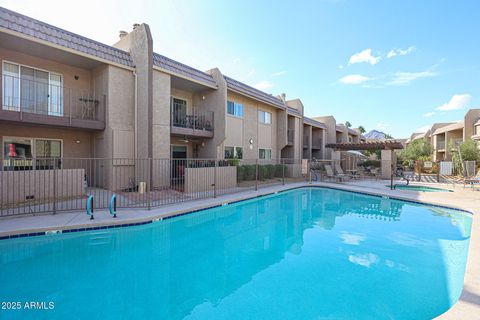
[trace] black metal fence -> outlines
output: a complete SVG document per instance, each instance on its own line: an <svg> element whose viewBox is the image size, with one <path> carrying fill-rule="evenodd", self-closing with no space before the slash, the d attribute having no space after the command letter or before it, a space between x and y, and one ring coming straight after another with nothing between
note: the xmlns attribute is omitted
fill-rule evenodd
<svg viewBox="0 0 480 320"><path fill-rule="evenodd" d="M98 209L108 209L112 195L116 196L118 208L139 208L148 209L190 200L208 198L230 193L252 190L268 186L310 180L308 162L300 159L256 159L250 160L184 159L113 159L23 158L4 159L0 179L0 216L7 216L42 213L54 213L64 211L85 210L87 197L93 196L93 208Z"/></svg>

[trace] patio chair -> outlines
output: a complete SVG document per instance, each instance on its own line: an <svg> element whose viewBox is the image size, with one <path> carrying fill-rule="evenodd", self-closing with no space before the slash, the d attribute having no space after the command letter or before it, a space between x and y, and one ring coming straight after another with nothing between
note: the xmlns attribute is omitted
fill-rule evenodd
<svg viewBox="0 0 480 320"><path fill-rule="evenodd" d="M337 176L341 177L352 178L352 176L344 173L343 169L341 168L340 164L336 163L335 164L335 171L337 172Z"/></svg>
<svg viewBox="0 0 480 320"><path fill-rule="evenodd" d="M326 176L331 179L338 180L338 179L341 180L341 177L340 177L336 175L335 174L331 166L326 164L325 166Z"/></svg>
<svg viewBox="0 0 480 320"><path fill-rule="evenodd" d="M474 176L469 178L465 178L463 179L464 189L466 185L470 185L472 187L472 191L474 191L474 189L475 185L479 185L480 183L480 171Z"/></svg>

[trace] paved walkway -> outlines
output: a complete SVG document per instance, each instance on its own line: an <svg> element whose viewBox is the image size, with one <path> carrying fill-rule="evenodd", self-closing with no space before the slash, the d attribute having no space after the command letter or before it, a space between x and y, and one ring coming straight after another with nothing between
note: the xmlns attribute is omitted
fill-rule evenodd
<svg viewBox="0 0 480 320"><path fill-rule="evenodd" d="M389 190L386 186L389 182L378 180L380 181L358 181L339 184L316 182L312 185L330 187L353 191L394 197L406 200L413 200L467 210L474 213L471 237L463 292L460 299L452 308L436 319L480 319L480 192L458 186L434 183L429 186L440 187L450 189L455 192L419 192L399 190ZM0 219L0 237L12 234L101 226L116 224L124 224L149 221L221 204L246 199L257 196L308 185L303 182L262 188L257 191L252 190L218 197L185 202L150 210L120 210L117 218L112 218L107 210L95 212L95 220L89 220L88 216L83 212L60 213L55 215L27 216ZM423 182L422 185L429 185Z"/></svg>

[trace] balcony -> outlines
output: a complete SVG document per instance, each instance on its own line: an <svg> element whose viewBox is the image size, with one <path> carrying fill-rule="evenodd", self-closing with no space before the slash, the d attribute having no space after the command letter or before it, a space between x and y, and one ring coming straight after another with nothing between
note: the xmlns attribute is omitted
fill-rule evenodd
<svg viewBox="0 0 480 320"><path fill-rule="evenodd" d="M294 143L294 139L295 133L294 129L287 129L287 145L293 145Z"/></svg>
<svg viewBox="0 0 480 320"><path fill-rule="evenodd" d="M452 139L451 138L450 143L452 150L456 149L462 144L463 140L462 138L458 138L456 139Z"/></svg>
<svg viewBox="0 0 480 320"><path fill-rule="evenodd" d="M310 137L308 136L303 136L303 147L305 148L309 148L310 146Z"/></svg>
<svg viewBox="0 0 480 320"><path fill-rule="evenodd" d="M177 135L209 138L213 137L213 129L214 113L210 111L199 111L194 108L192 113L187 113L185 108L179 108L175 106L172 106L171 111L171 133Z"/></svg>
<svg viewBox="0 0 480 320"><path fill-rule="evenodd" d="M14 122L22 124L33 124L73 128L96 130L103 130L105 127L105 102L106 100L104 95L96 95L89 91L73 89L55 85L45 82L35 81L7 75L2 75L2 107L0 111L0 121L5 121Z"/></svg>
<svg viewBox="0 0 480 320"><path fill-rule="evenodd" d="M444 151L445 149L445 141L437 141L436 146L436 150L439 151Z"/></svg>
<svg viewBox="0 0 480 320"><path fill-rule="evenodd" d="M323 145L323 143L321 139L313 139L312 142L312 149L321 150Z"/></svg>

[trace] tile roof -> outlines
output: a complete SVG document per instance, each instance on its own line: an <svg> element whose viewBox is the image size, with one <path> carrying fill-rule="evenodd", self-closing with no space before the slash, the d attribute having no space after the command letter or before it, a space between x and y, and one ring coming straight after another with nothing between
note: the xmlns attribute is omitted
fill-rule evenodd
<svg viewBox="0 0 480 320"><path fill-rule="evenodd" d="M209 74L188 66L179 62L173 60L157 53L153 53L153 65L179 75L184 76L211 86L217 87L216 83L212 76Z"/></svg>
<svg viewBox="0 0 480 320"><path fill-rule="evenodd" d="M251 97L255 99L277 107L285 110L285 104L281 99L249 86L245 84L231 78L224 76L227 83L227 88L240 93Z"/></svg>
<svg viewBox="0 0 480 320"><path fill-rule="evenodd" d="M323 129L327 129L326 125L323 123L313 119L306 117L304 117L304 123L314 126L319 127Z"/></svg>
<svg viewBox="0 0 480 320"><path fill-rule="evenodd" d="M345 132L345 129L346 127L340 125L336 125L336 131L343 132Z"/></svg>
<svg viewBox="0 0 480 320"><path fill-rule="evenodd" d="M3 28L45 41L49 42L53 44L78 51L99 58L130 67L134 66L133 62L129 53L119 49L87 38L65 30L9 10L0 6L0 28Z"/></svg>
<svg viewBox="0 0 480 320"><path fill-rule="evenodd" d="M348 133L354 135L359 135L359 132L353 129L349 128L348 129Z"/></svg>

